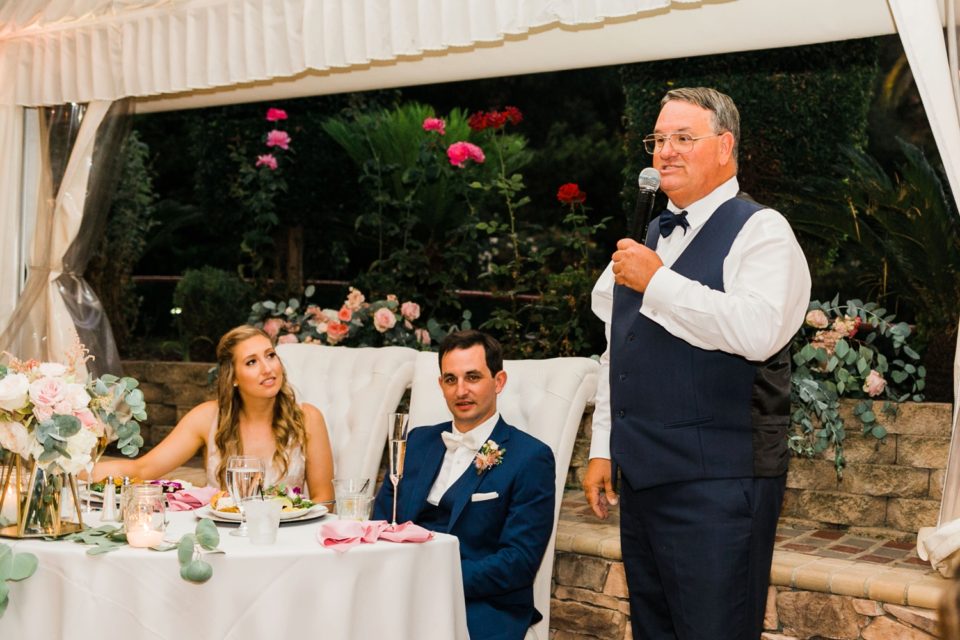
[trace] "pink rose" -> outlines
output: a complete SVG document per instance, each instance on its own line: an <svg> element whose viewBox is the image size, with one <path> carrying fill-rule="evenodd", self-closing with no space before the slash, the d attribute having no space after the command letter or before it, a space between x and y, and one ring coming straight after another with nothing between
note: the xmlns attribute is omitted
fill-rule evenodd
<svg viewBox="0 0 960 640"><path fill-rule="evenodd" d="M875 397L882 393L886 386L886 382L882 375L875 370L871 370L868 375L862 388L870 397Z"/></svg>
<svg viewBox="0 0 960 640"><path fill-rule="evenodd" d="M266 146L271 147L279 147L284 150L288 150L291 139L288 133L284 131L274 129L267 133Z"/></svg>
<svg viewBox="0 0 960 640"><path fill-rule="evenodd" d="M819 329L823 329L827 327L829 323L828 317L826 315L821 309L815 309L808 312L805 317L805 323L809 326Z"/></svg>
<svg viewBox="0 0 960 640"><path fill-rule="evenodd" d="M45 377L36 380L29 385L29 396L33 404L48 407L52 407L65 399L67 388L64 382L56 378Z"/></svg>
<svg viewBox="0 0 960 640"><path fill-rule="evenodd" d="M94 430L94 428L99 424L93 412L86 408L74 411L73 415L79 419L83 427Z"/></svg>
<svg viewBox="0 0 960 640"><path fill-rule="evenodd" d="M422 126L424 131L434 131L441 135L445 135L445 121L441 119L432 117L424 119Z"/></svg>
<svg viewBox="0 0 960 640"><path fill-rule="evenodd" d="M266 120L272 122L286 120L288 116L285 110L277 108L268 108L266 116Z"/></svg>
<svg viewBox="0 0 960 640"><path fill-rule="evenodd" d="M349 327L345 324L337 322L330 322L327 326L327 340L330 345L335 345L348 335L349 331Z"/></svg>
<svg viewBox="0 0 960 640"><path fill-rule="evenodd" d="M54 412L53 408L51 406L41 405L34 405L33 413L38 422L44 422L52 417Z"/></svg>
<svg viewBox="0 0 960 640"><path fill-rule="evenodd" d="M391 310L385 307L382 307L374 313L373 320L374 326L377 331L383 333L394 327L396 323L396 316Z"/></svg>
<svg viewBox="0 0 960 640"><path fill-rule="evenodd" d="M340 321L344 323L348 323L352 319L353 311L349 307L343 306L338 313L338 317Z"/></svg>
<svg viewBox="0 0 960 640"><path fill-rule="evenodd" d="M834 331L846 337L854 337L856 334L862 321L859 317L850 317L845 315L843 318L837 318L834 322L832 328Z"/></svg>
<svg viewBox="0 0 960 640"><path fill-rule="evenodd" d="M424 346L429 346L431 343L431 338L428 330L423 328L419 328L414 331L415 337L418 343Z"/></svg>
<svg viewBox="0 0 960 640"><path fill-rule="evenodd" d="M294 343L298 343L298 339L297 339L296 335L287 333L279 337L278 342L280 344Z"/></svg>
<svg viewBox="0 0 960 640"><path fill-rule="evenodd" d="M454 143L447 148L447 153L450 164L462 168L467 160L472 160L477 163L483 163L485 159L483 151L477 146L468 142L461 141Z"/></svg>
<svg viewBox="0 0 960 640"><path fill-rule="evenodd" d="M353 311L356 311L360 309L365 301L364 295L358 290L352 287L350 287L347 298L344 304L348 308Z"/></svg>
<svg viewBox="0 0 960 640"><path fill-rule="evenodd" d="M400 308L400 312L403 317L409 321L413 321L419 318L421 310L419 305L414 302L407 301L402 304Z"/></svg>
<svg viewBox="0 0 960 640"><path fill-rule="evenodd" d="M263 166L267 166L271 170L276 170L278 167L278 162L276 158L273 154L264 154L258 156L255 166L258 167Z"/></svg>
<svg viewBox="0 0 960 640"><path fill-rule="evenodd" d="M305 314L307 317L315 322L327 322L329 319L325 313L316 305L308 305L305 311Z"/></svg>
<svg viewBox="0 0 960 640"><path fill-rule="evenodd" d="M278 318L269 318L264 323L263 330L272 338L276 338L280 330L283 326L283 321Z"/></svg>

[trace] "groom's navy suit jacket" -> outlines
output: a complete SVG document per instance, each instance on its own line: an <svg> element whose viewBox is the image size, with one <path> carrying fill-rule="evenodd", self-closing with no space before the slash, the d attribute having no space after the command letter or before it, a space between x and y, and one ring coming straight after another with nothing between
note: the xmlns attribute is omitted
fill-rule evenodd
<svg viewBox="0 0 960 640"><path fill-rule="evenodd" d="M501 463L478 474L473 463L443 496L452 506L446 531L459 539L468 628L472 640L522 640L529 626L543 618L534 606L532 585L552 533L555 505L555 465L552 450L539 440L509 425L501 417L490 436L504 451ZM415 521L427 504L426 500L447 451L440 434L452 428L451 422L416 428L409 432L403 477L399 485L397 522ZM389 519L391 515L393 486L385 480L375 502L374 518Z"/></svg>

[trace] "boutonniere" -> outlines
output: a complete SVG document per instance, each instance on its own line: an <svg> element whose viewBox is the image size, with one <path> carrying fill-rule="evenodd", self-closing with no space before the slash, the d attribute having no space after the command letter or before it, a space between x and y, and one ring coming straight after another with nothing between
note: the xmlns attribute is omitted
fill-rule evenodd
<svg viewBox="0 0 960 640"><path fill-rule="evenodd" d="M477 470L478 476L490 468L501 464L503 456L506 450L499 447L496 442L490 439L483 444L475 456L474 464Z"/></svg>

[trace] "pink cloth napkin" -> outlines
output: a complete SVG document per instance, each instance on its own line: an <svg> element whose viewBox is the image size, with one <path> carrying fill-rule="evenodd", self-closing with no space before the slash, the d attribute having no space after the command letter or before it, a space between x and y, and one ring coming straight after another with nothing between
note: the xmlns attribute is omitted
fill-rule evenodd
<svg viewBox="0 0 960 640"><path fill-rule="evenodd" d="M364 543L372 543L379 539L387 540L393 542L425 542L433 537L432 532L410 522L399 525L395 528L383 520L373 521L357 521L336 520L322 524L317 534L317 538L321 545L339 552L344 552L354 546Z"/></svg>
<svg viewBox="0 0 960 640"><path fill-rule="evenodd" d="M219 490L213 487L196 487L194 488L180 491L166 495L167 503L167 509L170 511L182 511L193 510L208 504L212 498Z"/></svg>
<svg viewBox="0 0 960 640"><path fill-rule="evenodd" d="M409 521L408 522L396 525L396 527L388 525L385 528L380 534L380 539L392 542L402 542L423 543L433 538L433 532L413 523Z"/></svg>

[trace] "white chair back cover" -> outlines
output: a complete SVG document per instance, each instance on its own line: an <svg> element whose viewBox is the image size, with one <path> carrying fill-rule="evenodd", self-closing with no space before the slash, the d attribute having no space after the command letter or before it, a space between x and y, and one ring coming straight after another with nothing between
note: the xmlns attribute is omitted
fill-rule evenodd
<svg viewBox="0 0 960 640"><path fill-rule="evenodd" d="M536 437L552 448L556 463L556 502L552 535L534 584L535 606L545 618L533 628L539 638L548 638L551 588L557 521L574 444L586 405L593 402L596 391L598 364L595 360L579 357L567 357L541 360L504 360L504 369L507 374L507 382L498 399L499 411L506 422ZM420 352L417 357L410 402L410 428L430 425L452 420L440 389L438 357L436 353Z"/></svg>
<svg viewBox="0 0 960 640"><path fill-rule="evenodd" d="M395 411L412 379L417 351L404 347L358 348L309 344L279 344L277 349L299 402L308 402L319 408L325 417L334 457L334 474L338 477L368 477L375 481L387 438L387 414Z"/></svg>

